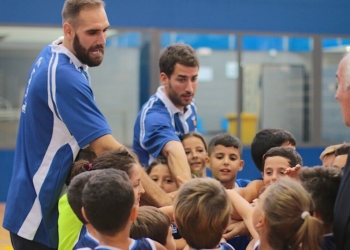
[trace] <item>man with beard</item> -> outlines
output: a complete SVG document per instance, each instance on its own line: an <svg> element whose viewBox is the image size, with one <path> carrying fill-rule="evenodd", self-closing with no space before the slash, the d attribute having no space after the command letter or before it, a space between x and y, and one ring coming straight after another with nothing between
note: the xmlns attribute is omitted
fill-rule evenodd
<svg viewBox="0 0 350 250"><path fill-rule="evenodd" d="M182 135L196 130L196 107L192 100L197 88L198 81L197 79L199 67L199 63L194 50L190 46L183 44L175 44L169 46L162 52L159 60L160 76L160 81L163 86L159 87L157 91L143 106L137 117L134 127L134 131L133 148L139 157L142 164L148 165L161 154L166 157L172 174L176 177L178 176L185 180L189 180L191 177L190 170L184 149L179 138Z"/></svg>
<svg viewBox="0 0 350 250"><path fill-rule="evenodd" d="M90 87L90 78L88 72L88 66L92 67L100 65L103 59L106 34L109 24L102 0L66 0L62 11L64 38L55 41L41 51L31 68L23 100L15 153L13 173L9 189L3 225L10 233L12 244L15 250L22 249L56 249L58 245L57 218L58 218L57 203L60 196L63 191L70 167L80 148L90 145L94 152L98 155L105 151L122 147L112 136L109 125L95 103L93 93Z"/></svg>

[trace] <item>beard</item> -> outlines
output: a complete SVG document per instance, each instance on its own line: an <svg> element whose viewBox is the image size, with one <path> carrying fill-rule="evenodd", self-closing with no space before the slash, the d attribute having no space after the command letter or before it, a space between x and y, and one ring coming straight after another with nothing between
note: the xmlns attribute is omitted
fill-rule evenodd
<svg viewBox="0 0 350 250"><path fill-rule="evenodd" d="M102 63L104 52L104 45L96 45L87 49L84 48L80 42L80 40L77 34L76 34L73 41L73 48L75 52L75 56L79 59L80 62L89 66L89 67L93 67L98 66ZM99 50L100 50L102 55L99 57L91 57L89 53L92 51Z"/></svg>
<svg viewBox="0 0 350 250"><path fill-rule="evenodd" d="M181 94L176 93L176 92L172 87L172 85L169 79L167 94L168 93L169 98L175 106L185 107L191 103L192 99L192 98L188 101L184 100L181 98Z"/></svg>

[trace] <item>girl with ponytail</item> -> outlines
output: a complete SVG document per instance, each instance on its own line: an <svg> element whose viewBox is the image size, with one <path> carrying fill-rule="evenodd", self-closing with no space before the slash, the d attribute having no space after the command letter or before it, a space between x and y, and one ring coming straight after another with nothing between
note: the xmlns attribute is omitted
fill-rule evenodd
<svg viewBox="0 0 350 250"><path fill-rule="evenodd" d="M260 241L256 242L254 249L259 250L263 249L270 250L320 250L323 233L321 221L312 216L314 206L311 197L300 183L288 178L284 178L270 185L260 197L257 204L254 208L253 215L253 220L254 226L260 236Z"/></svg>

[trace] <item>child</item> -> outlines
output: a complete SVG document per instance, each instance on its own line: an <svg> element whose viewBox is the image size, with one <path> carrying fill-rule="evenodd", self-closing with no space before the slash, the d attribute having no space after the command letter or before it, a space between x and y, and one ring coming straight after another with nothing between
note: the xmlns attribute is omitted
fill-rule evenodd
<svg viewBox="0 0 350 250"><path fill-rule="evenodd" d="M207 146L204 137L200 134L196 132L191 132L193 133L188 133L184 135L180 138L182 142L185 152L187 156L188 162L190 166L191 172L194 175L198 177L206 177L207 175L207 170L206 166L208 162Z"/></svg>
<svg viewBox="0 0 350 250"><path fill-rule="evenodd" d="M147 169L147 173L153 181L155 181L159 187L161 187L166 193L170 193L176 191L178 188L173 176L172 175L168 166L167 161L163 156L159 156L155 161L153 161Z"/></svg>
<svg viewBox="0 0 350 250"><path fill-rule="evenodd" d="M135 202L134 190L126 173L122 171L114 169L106 169L98 172L88 180L84 188L82 196L82 201L83 205L82 212L85 219L96 229L99 241L99 246L94 249L131 249L137 250L158 249L166 249L159 243L146 238L134 240L129 237L131 224L137 217L138 206Z"/></svg>
<svg viewBox="0 0 350 250"><path fill-rule="evenodd" d="M288 168L292 168L297 166L300 167L303 165L302 159L299 153L293 149L288 147L275 147L270 149L269 149L263 157L263 163L262 161L263 169L263 177L264 185L267 186L271 184L276 181L276 180L285 176L285 170Z"/></svg>
<svg viewBox="0 0 350 250"><path fill-rule="evenodd" d="M155 161L151 163L151 165L147 168L147 172L151 179L157 183L166 193L169 193L177 191L178 189L177 185L170 171L170 169L167 163L167 161L163 156L159 156ZM185 247L186 243L182 238L178 231L177 227L175 225L171 224L172 230L172 234L175 240L176 245L177 249L181 249Z"/></svg>
<svg viewBox="0 0 350 250"><path fill-rule="evenodd" d="M141 206L138 211L138 215L135 221L132 222L130 232L130 237L134 239L138 239L146 237L158 242L164 246L165 246L167 250L175 250L176 248L175 242L172 234L172 230L170 218L164 213L155 207L149 206Z"/></svg>
<svg viewBox="0 0 350 250"><path fill-rule="evenodd" d="M69 249L73 249L79 235L79 233L82 227L81 218L78 218L72 210L67 198L67 194L65 194L60 198L58 208L59 214L58 221L59 245L58 249L61 250ZM80 150L75 160L75 161L84 160L91 162L97 156L94 152L91 147L87 147ZM71 181L71 174L67 183ZM81 192L79 197L81 200ZM74 164L73 162L72 168Z"/></svg>
<svg viewBox="0 0 350 250"><path fill-rule="evenodd" d="M285 172L287 168L301 167L303 163L302 164L302 159L299 153L293 149L285 146L275 147L268 150L264 155L262 159L262 176L263 180L257 180L253 181L246 187L237 189L238 193L249 202L251 202L258 197L260 193L262 188L271 184L277 180L285 176Z"/></svg>
<svg viewBox="0 0 350 250"><path fill-rule="evenodd" d="M323 227L325 235L322 244L322 250L335 250L336 248L333 236L333 224L334 216L333 211L336 198L340 184L342 176L342 170L331 167L326 168L324 167L319 167L307 168L305 167L299 170L299 178L301 182L304 187L310 194L313 200L315 205L315 209L314 216L320 219L323 223Z"/></svg>
<svg viewBox="0 0 350 250"><path fill-rule="evenodd" d="M141 195L145 192L141 183L141 173L142 169L137 159L128 150L122 149L117 150L109 151L103 153L98 157L93 160L92 163L83 160L75 162L71 171L72 175L72 178L84 172L89 171L95 171L95 170L112 168L121 170L127 173L133 186L136 198L135 202L138 206L140 199ZM82 228L83 224L80 223L80 226L79 230L75 232L75 243L74 249L81 247L83 247L86 241L86 236L88 239L88 243L93 241L90 236L95 236L92 230L89 234L89 228L87 229L87 233L82 235L85 237L77 237L81 235L80 229L85 230L85 227ZM65 213L61 213L60 216L65 217L71 212L67 211ZM70 200L68 196L68 200L72 207L74 205L75 200ZM60 228L64 231L70 231L70 228ZM96 245L99 243L95 241ZM79 219L79 213L78 216Z"/></svg>
<svg viewBox="0 0 350 250"><path fill-rule="evenodd" d="M210 140L208 149L209 157L209 166L212 171L214 178L220 181L221 184L227 189L231 189L237 187L244 187L251 181L247 180L241 179L236 180L237 173L242 170L245 162L241 159L242 155L242 150L243 146L238 138L228 133L221 133L216 135ZM233 237L237 235L231 235L232 233L229 233L224 235L227 240L234 248L239 249L245 249L250 240L245 236ZM237 222L240 224L235 224L228 228L230 232L233 228L230 227L244 226L244 222ZM238 214L237 220L240 221L241 219Z"/></svg>
<svg viewBox="0 0 350 250"><path fill-rule="evenodd" d="M327 167L333 166L332 165L332 163L335 157L335 153L336 149L340 147L343 144L337 144L335 145L331 145L325 148L323 152L320 155L320 159L322 162L322 166Z"/></svg>
<svg viewBox="0 0 350 250"><path fill-rule="evenodd" d="M252 142L251 147L251 155L254 162L259 171L262 172L262 167L263 169L262 162L263 156L270 148L275 147L283 146L290 147L294 150L296 145L296 140L294 136L289 132L285 130L281 129L263 129L256 134Z"/></svg>
<svg viewBox="0 0 350 250"><path fill-rule="evenodd" d="M223 187L215 180L208 178L195 178L182 185L179 190L174 202L174 216L176 224L179 229L181 234L186 241L190 248L199 249L235 249L226 243L220 243L223 233L229 222L231 210L231 203Z"/></svg>
<svg viewBox="0 0 350 250"><path fill-rule="evenodd" d="M342 143L344 144L340 144L340 146L335 150L334 154L334 158L332 163L331 166L336 168L341 169L345 166L348 156L348 155L350 148L350 143Z"/></svg>
<svg viewBox="0 0 350 250"><path fill-rule="evenodd" d="M254 248L256 250L272 249L273 250L287 249L294 250L319 250L321 245L322 231L322 223L317 219L312 217L313 205L312 199L305 189L297 182L289 178L285 178L273 183L263 192L254 208L253 215L253 223L259 235L260 239L256 244Z"/></svg>
<svg viewBox="0 0 350 250"><path fill-rule="evenodd" d="M208 151L209 155L209 167L212 171L214 178L220 181L221 184L227 189L231 189L240 185L236 181L236 176L239 171L241 171L244 165L244 161L241 159L242 153L242 145L238 138L228 133L220 133L213 137L209 143Z"/></svg>
<svg viewBox="0 0 350 250"><path fill-rule="evenodd" d="M94 248L98 243L98 239L96 238L97 234L92 226L85 219L82 214L82 195L85 185L93 175L94 176L99 170L84 172L76 176L71 182L68 189L67 195L70 207L80 222L80 227L78 233L80 230L79 236L75 238L75 243L70 247L66 245L61 245L62 249L74 249L79 248L79 245L86 247L90 247ZM78 238L79 240L79 244L76 244ZM63 216L67 214L62 214L59 216ZM81 223L83 222L83 227Z"/></svg>

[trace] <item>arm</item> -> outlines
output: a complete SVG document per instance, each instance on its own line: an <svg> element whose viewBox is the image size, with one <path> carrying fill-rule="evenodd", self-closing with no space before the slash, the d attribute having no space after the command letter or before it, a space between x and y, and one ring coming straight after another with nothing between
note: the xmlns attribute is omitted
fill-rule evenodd
<svg viewBox="0 0 350 250"><path fill-rule="evenodd" d="M111 134L107 134L98 138L90 143L91 148L92 148L97 156L106 151L111 150L117 149L122 147L124 146L114 139L114 138Z"/></svg>
<svg viewBox="0 0 350 250"><path fill-rule="evenodd" d="M159 243L155 241L152 242L156 245L155 246L156 250L166 250L166 248L162 245Z"/></svg>
<svg viewBox="0 0 350 250"><path fill-rule="evenodd" d="M236 237L234 236L249 235L249 230L248 230L246 225L245 225L244 221L234 221L230 220L230 223L226 229L224 234L223 236L226 240Z"/></svg>
<svg viewBox="0 0 350 250"><path fill-rule="evenodd" d="M165 145L162 150L162 152L163 156L167 158L168 164L171 171L171 172L175 178L178 176L182 179L186 181L191 179L191 176L190 169L184 149L182 143L178 141L170 141L165 144Z"/></svg>
<svg viewBox="0 0 350 250"><path fill-rule="evenodd" d="M147 174L144 169L140 166L142 169L141 181L143 186L145 190L145 193L140 197L143 199L149 204L158 207L172 205L173 201L170 196L169 196L151 179Z"/></svg>
<svg viewBox="0 0 350 250"><path fill-rule="evenodd" d="M244 199L234 190L226 190L227 193L232 203L232 204L243 219L249 231L254 239L259 239L258 233L256 231L254 227L252 219L253 209L251 205Z"/></svg>
<svg viewBox="0 0 350 250"><path fill-rule="evenodd" d="M250 202L251 202L256 198L258 198L261 188L265 185L264 184L262 180L253 180L255 181L251 181L245 188L235 188L236 192L247 201Z"/></svg>
<svg viewBox="0 0 350 250"><path fill-rule="evenodd" d="M169 217L171 221L174 221L173 212L173 206L171 205L172 206L168 206L160 207L159 210L160 210L169 216Z"/></svg>

